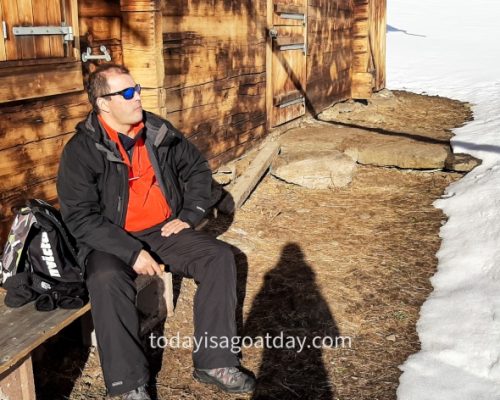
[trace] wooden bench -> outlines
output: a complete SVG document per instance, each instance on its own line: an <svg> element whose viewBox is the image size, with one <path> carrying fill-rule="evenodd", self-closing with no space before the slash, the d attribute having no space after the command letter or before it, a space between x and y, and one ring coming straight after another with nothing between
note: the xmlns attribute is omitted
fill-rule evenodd
<svg viewBox="0 0 500 400"><path fill-rule="evenodd" d="M48 312L36 311L33 302L19 308L10 308L4 305L6 290L0 287L0 400L36 400L31 355L32 351L78 318L87 314L90 310L89 303L82 308L75 310L68 310L58 309ZM174 310L172 280L172 274L166 271L162 277L139 276L136 280L137 294L136 303L141 315L146 317L141 322L141 330L143 334L166 315L173 316Z"/></svg>

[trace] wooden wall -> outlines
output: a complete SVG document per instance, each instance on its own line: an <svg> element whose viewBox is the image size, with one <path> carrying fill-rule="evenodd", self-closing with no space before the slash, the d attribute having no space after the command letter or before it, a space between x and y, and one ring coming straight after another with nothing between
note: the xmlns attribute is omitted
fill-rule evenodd
<svg viewBox="0 0 500 400"><path fill-rule="evenodd" d="M386 30L386 0L354 0L353 50L354 54L353 66L352 97L364 99L370 98L373 91L380 90L385 87Z"/></svg>
<svg viewBox="0 0 500 400"><path fill-rule="evenodd" d="M96 0L78 0L78 6L81 53L85 52L89 46L93 54L103 54L100 50L100 46L105 46L110 53L113 62L119 63L123 63L122 44L122 16L120 6L120 0L94 1ZM86 75L89 71L89 66L98 62L88 62L83 64Z"/></svg>
<svg viewBox="0 0 500 400"><path fill-rule="evenodd" d="M76 124L85 117L90 109L85 91L79 90L70 93L0 104L0 243L5 240L12 221L11 207L24 202L27 198L40 197L54 204L58 203L55 184L60 155L64 146L74 133ZM122 62L120 1L97 2L92 0L80 0L78 4L79 24L82 52L90 45L96 54L100 45L104 44L112 53L114 62ZM83 69L88 70L90 64L84 64Z"/></svg>
<svg viewBox="0 0 500 400"><path fill-rule="evenodd" d="M351 93L351 67L353 59L351 29L353 24L353 0L308 0L308 47L307 70L307 103L309 111L313 114L317 114L335 102L349 98Z"/></svg>
<svg viewBox="0 0 500 400"><path fill-rule="evenodd" d="M196 0L172 0L165 3L162 11L166 104L167 117L188 136L209 159L213 168L240 155L257 139L264 136L266 123L265 92L266 0L214 0L210 1Z"/></svg>
<svg viewBox="0 0 500 400"><path fill-rule="evenodd" d="M5 240L12 221L10 208L14 205L24 202L27 198L38 197L45 199L52 203L56 203L55 179L61 152L64 145L73 134L75 125L79 121L88 113L89 107L85 93L81 91L74 93L33 100L0 105L0 237L1 243Z"/></svg>
<svg viewBox="0 0 500 400"><path fill-rule="evenodd" d="M82 53L89 46L96 55L103 44L110 50L113 62L124 62L144 88L142 96L145 108L166 116L205 154L213 168L242 154L266 134L266 0L110 0L102 2L91 0L78 0L80 41ZM316 114L333 103L351 97L370 96L372 87L380 90L385 84L385 0L308 0L308 16L307 101L311 111ZM40 197L56 203L55 179L61 150L74 132L75 124L85 117L90 108L85 92L78 90L69 93L0 104L0 239L4 240L11 221L10 207L30 197ZM85 63L83 69L87 73L93 63Z"/></svg>

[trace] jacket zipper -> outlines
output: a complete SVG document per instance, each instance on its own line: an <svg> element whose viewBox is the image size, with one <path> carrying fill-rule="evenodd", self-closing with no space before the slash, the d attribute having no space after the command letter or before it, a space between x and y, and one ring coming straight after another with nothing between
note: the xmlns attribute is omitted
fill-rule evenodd
<svg viewBox="0 0 500 400"><path fill-rule="evenodd" d="M125 202L126 194L125 190L128 189L128 179L126 176L124 181L123 179L121 184L120 185L118 199L117 212L118 210L118 218L119 226L124 227L125 225L125 217L124 206ZM123 167L120 165L122 164L117 164L117 169L120 174ZM124 176L124 173L120 175ZM122 183L125 182L125 185Z"/></svg>

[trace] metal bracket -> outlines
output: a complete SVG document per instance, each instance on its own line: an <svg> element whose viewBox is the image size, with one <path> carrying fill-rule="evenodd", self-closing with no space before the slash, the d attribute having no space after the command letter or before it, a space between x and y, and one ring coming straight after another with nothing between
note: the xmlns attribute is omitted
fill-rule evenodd
<svg viewBox="0 0 500 400"><path fill-rule="evenodd" d="M279 17L283 19L302 20L304 21L305 19L305 15L300 13L279 13Z"/></svg>
<svg viewBox="0 0 500 400"><path fill-rule="evenodd" d="M284 108L293 105L297 104L302 103L305 105L305 99L304 97L300 97L295 99L294 99L287 102L283 103L278 106L280 108Z"/></svg>
<svg viewBox="0 0 500 400"><path fill-rule="evenodd" d="M280 51L293 50L301 49L305 52L304 53L306 52L304 43L298 43L296 44L292 44L278 46Z"/></svg>
<svg viewBox="0 0 500 400"><path fill-rule="evenodd" d="M83 62L87 62L89 60L100 60L102 59L108 62L111 61L111 57L108 50L107 50L106 46L102 45L101 44L100 49L103 53L103 55L92 55L92 49L89 47L87 47L86 52L83 52L81 57Z"/></svg>
<svg viewBox="0 0 500 400"><path fill-rule="evenodd" d="M3 34L3 38L5 41L8 37L7 26L6 21L2 21L2 28Z"/></svg>
<svg viewBox="0 0 500 400"><path fill-rule="evenodd" d="M63 40L67 42L74 40L73 29L71 26L30 26L26 27L20 26L13 27L13 32L14 36L22 36L45 35L64 35Z"/></svg>
<svg viewBox="0 0 500 400"><path fill-rule="evenodd" d="M308 52L307 47L307 22L304 18L304 22L305 34L304 43L289 44L277 46L279 51L294 50L301 49L306 57ZM278 39L278 33L277 28L273 27L268 30L268 34L271 39L274 40Z"/></svg>

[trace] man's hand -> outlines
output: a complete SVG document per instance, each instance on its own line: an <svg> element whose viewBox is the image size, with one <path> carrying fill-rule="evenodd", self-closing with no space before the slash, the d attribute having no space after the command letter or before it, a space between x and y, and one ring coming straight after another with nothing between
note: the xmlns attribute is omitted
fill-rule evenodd
<svg viewBox="0 0 500 400"><path fill-rule="evenodd" d="M175 219L171 221L170 221L163 226L161 230L161 235L165 237L167 237L171 235L172 234L176 234L182 230L190 227L189 223L184 222L179 219Z"/></svg>
<svg viewBox="0 0 500 400"><path fill-rule="evenodd" d="M140 275L145 275L147 274L152 276L156 274L157 275L162 275L162 271L157 263L146 250L141 250L133 266L135 272Z"/></svg>

